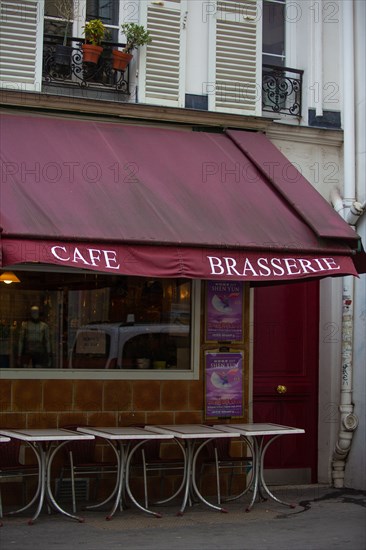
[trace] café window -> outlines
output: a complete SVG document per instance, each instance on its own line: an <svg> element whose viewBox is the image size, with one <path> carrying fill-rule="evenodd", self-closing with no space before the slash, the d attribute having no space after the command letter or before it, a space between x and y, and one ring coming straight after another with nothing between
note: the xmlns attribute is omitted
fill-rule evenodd
<svg viewBox="0 0 366 550"><path fill-rule="evenodd" d="M195 363L193 350L195 335L199 337L199 322L195 324L193 282L187 279L159 279L98 274L49 272L16 271L20 282L9 285L0 283L0 367L5 374L33 372L52 374L44 377L66 378L76 372L86 379L91 372L93 378L114 378L152 378L193 378Z"/></svg>

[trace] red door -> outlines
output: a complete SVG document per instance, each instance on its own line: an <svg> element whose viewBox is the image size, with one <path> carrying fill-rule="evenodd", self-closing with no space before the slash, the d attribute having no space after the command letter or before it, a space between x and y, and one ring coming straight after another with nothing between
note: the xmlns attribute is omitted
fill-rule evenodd
<svg viewBox="0 0 366 550"><path fill-rule="evenodd" d="M319 285L317 281L256 288L254 293L253 398L253 422L271 422L305 429L305 435L290 435L281 437L271 445L266 456L265 465L270 481L301 483L316 482L317 476L318 361L319 307Z"/></svg>

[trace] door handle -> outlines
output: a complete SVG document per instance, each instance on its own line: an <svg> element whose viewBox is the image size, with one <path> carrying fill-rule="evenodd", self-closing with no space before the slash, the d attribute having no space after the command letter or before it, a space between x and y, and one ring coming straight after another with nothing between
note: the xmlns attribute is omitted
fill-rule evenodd
<svg viewBox="0 0 366 550"><path fill-rule="evenodd" d="M284 385L278 385L276 389L279 394L283 394L287 392L287 387Z"/></svg>

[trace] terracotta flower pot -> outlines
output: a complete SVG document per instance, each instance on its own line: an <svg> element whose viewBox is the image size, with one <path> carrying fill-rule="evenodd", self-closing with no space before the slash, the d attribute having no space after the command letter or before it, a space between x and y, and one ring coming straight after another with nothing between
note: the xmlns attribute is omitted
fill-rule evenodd
<svg viewBox="0 0 366 550"><path fill-rule="evenodd" d="M127 67L133 57L133 55L128 53L125 53L121 51L117 50L113 50L112 52L113 64L113 69L121 71L124 71Z"/></svg>
<svg viewBox="0 0 366 550"><path fill-rule="evenodd" d="M95 45L89 44L82 44L83 54L83 61L85 62L94 63L94 64L98 63L99 58L103 50L103 47Z"/></svg>

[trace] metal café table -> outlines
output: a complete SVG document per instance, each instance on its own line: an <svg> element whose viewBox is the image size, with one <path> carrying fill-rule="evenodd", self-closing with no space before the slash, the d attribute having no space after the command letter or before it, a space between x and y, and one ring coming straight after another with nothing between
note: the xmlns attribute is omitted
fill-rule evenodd
<svg viewBox="0 0 366 550"><path fill-rule="evenodd" d="M276 439L283 435L294 434L301 434L306 433L304 429L268 423L249 423L245 424L237 424L217 425L216 428L227 432L239 433L241 438L245 440L248 444L251 450L253 458L253 475L249 484L243 492L236 496L227 500L239 499L252 488L253 492L251 502L245 511L249 512L253 506L258 495L261 500L266 500L266 495L273 500L281 504L294 508L296 505L292 503L288 503L277 498L269 489L264 478L264 460L267 449Z"/></svg>
<svg viewBox="0 0 366 550"><path fill-rule="evenodd" d="M81 517L71 514L65 510L56 502L51 489L51 469L53 460L56 453L68 442L76 440L94 439L92 435L87 435L63 429L38 429L6 430L5 429L0 432L1 436L5 436L26 442L34 451L37 459L39 471L38 476L38 484L36 492L31 501L25 506L20 509L9 513L8 515L19 513L29 508L38 498L38 503L37 508L33 516L27 523L31 526L39 515L45 501L55 510L62 514L80 522L85 521Z"/></svg>
<svg viewBox="0 0 366 550"><path fill-rule="evenodd" d="M113 517L121 501L123 488L126 487L126 490L133 503L141 510L156 517L162 517L160 514L142 506L135 498L130 490L129 481L129 465L134 452L147 441L157 439L173 439L173 435L162 433L155 431L155 427L147 427L143 428L130 426L131 427L78 427L77 430L83 433L106 439L110 442L116 442L117 446L118 474L118 478L116 486L111 495L101 503L94 506L89 506L88 509L99 508L115 497L113 506L106 519L109 520ZM137 443L131 447L131 442Z"/></svg>
<svg viewBox="0 0 366 550"><path fill-rule="evenodd" d="M181 440L184 442L185 450L185 468L184 475L185 483L183 484L184 494L182 505L177 515L183 515L189 498L190 493L197 496L199 500L208 506L216 510L223 512L228 512L224 508L217 506L207 501L200 492L197 486L195 474L196 461L199 454L205 445L210 441L217 438L230 437L241 437L239 431L232 430L229 432L220 430L214 427L196 424L188 424L184 425L162 425L154 426L154 430L164 433L172 434L178 443L182 446Z"/></svg>

